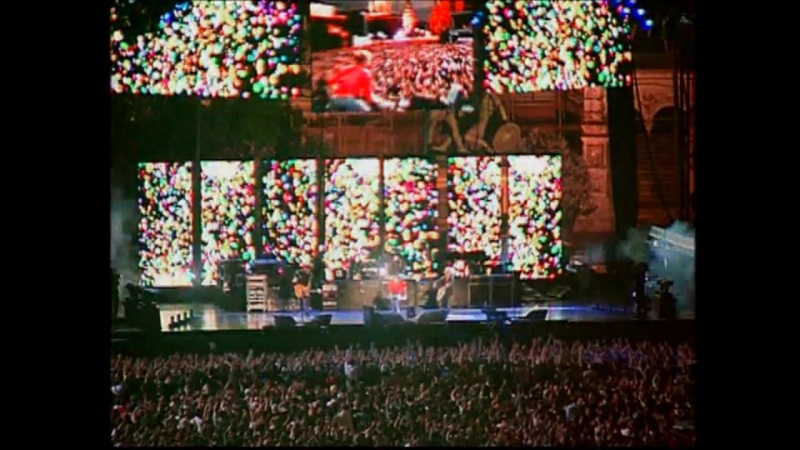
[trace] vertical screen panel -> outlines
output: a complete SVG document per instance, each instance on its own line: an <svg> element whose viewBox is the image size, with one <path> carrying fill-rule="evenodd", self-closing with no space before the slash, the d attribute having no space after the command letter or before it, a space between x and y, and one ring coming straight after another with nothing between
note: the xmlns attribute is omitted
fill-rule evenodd
<svg viewBox="0 0 800 450"><path fill-rule="evenodd" d="M400 256L405 262L405 273L432 277L436 272L436 247L438 239L438 194L436 187L437 168L435 163L426 158L397 158L384 160L385 224L386 236L385 249L388 254Z"/></svg>
<svg viewBox="0 0 800 450"><path fill-rule="evenodd" d="M448 157L448 197L450 213L448 219L448 250L455 253L485 252L490 264L499 263L501 253L502 193L502 178L501 157L487 156L483 157Z"/></svg>
<svg viewBox="0 0 800 450"><path fill-rule="evenodd" d="M483 68L486 88L497 93L526 93L539 91L584 89L588 87L612 88L628 86L632 83L631 22L622 14L616 13L608 0L561 1L535 0L510 2L503 0L486 0L487 14L482 28L486 53Z"/></svg>
<svg viewBox="0 0 800 450"><path fill-rule="evenodd" d="M111 90L116 93L161 95L168 96L179 95L221 98L289 99L299 97L304 86L303 69L301 63L301 44L303 32L303 9L300 1L295 0L261 1L200 1L182 2L156 19L140 12L147 8L128 2L117 2L111 9L111 71L110 76ZM127 24L139 22L150 27L132 27ZM135 28L143 28L136 33L131 31Z"/></svg>
<svg viewBox="0 0 800 450"><path fill-rule="evenodd" d="M138 168L138 202L140 219L138 228L140 283L145 286L160 287L191 286L193 277L192 260L192 163L139 163Z"/></svg>
<svg viewBox="0 0 800 450"><path fill-rule="evenodd" d="M561 155L525 155L523 156L509 156L509 252L513 268L522 272L522 277L526 279L542 279L553 278L561 272L562 242L561 228L562 172Z"/></svg>
<svg viewBox="0 0 800 450"><path fill-rule="evenodd" d="M379 214L379 192L380 162L376 157L363 159L338 159L326 161L325 208L325 244L326 250L324 259L328 278L334 270L349 268L350 263L354 261L360 262L374 255L379 248L380 243Z"/></svg>
<svg viewBox="0 0 800 450"><path fill-rule="evenodd" d="M256 196L255 192L254 163L250 161L201 161L202 237L203 285L216 285L219 278L219 262L232 259L243 259L250 264L256 258L256 251L254 241Z"/></svg>
<svg viewBox="0 0 800 450"><path fill-rule="evenodd" d="M282 161L273 160L265 161L263 175L263 221L262 236L264 252L273 254L282 261L306 267L311 264L318 239L317 227L318 194L317 183L317 161L312 159L295 159Z"/></svg>

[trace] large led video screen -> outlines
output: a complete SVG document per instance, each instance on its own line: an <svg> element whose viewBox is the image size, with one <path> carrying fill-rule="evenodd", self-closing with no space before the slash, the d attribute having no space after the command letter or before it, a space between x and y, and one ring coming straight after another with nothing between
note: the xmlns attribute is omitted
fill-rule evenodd
<svg viewBox="0 0 800 450"><path fill-rule="evenodd" d="M437 219L438 215L438 193L436 186L437 166L431 159L412 157L410 158L396 158L384 160L385 238L384 248L387 254L400 256L404 263L404 274L429 277L436 275L437 263L437 243L439 239Z"/></svg>
<svg viewBox="0 0 800 450"><path fill-rule="evenodd" d="M353 262L360 263L368 259L376 257L380 247L380 235L379 206L380 162L377 158L327 159L324 199L325 245L324 261L328 278L337 270L348 270Z"/></svg>
<svg viewBox="0 0 800 450"><path fill-rule="evenodd" d="M449 204L448 229L448 250L452 253L462 253L482 252L486 254L487 264L494 265L500 263L501 251L502 202L502 157L495 156L448 157L448 198Z"/></svg>
<svg viewBox="0 0 800 450"><path fill-rule="evenodd" d="M192 163L138 163L138 204L140 216L138 228L140 284L149 287L164 287L191 286L193 278L192 240Z"/></svg>
<svg viewBox="0 0 800 450"><path fill-rule="evenodd" d="M282 161L274 160L264 161L263 176L263 205L262 212L263 222L262 233L263 247L266 254L272 254L282 261L303 267L308 267L312 264L315 251L318 245L318 204L317 161L313 159L294 159Z"/></svg>
<svg viewBox="0 0 800 450"><path fill-rule="evenodd" d="M300 0L262 1L194 1L181 3L159 17L149 30L140 31L130 23L129 11L138 5L118 4L111 8L111 91L115 93L165 95L184 95L211 98L231 98L288 99L300 96L304 77L301 62L301 40L303 32L303 15L300 8Z"/></svg>
<svg viewBox="0 0 800 450"><path fill-rule="evenodd" d="M525 155L508 157L509 168L508 181L509 203L508 219L509 225L509 254L513 269L521 271L522 279L546 279L553 278L561 272L562 264L561 206L562 194L562 168L560 155Z"/></svg>
<svg viewBox="0 0 800 450"><path fill-rule="evenodd" d="M256 258L256 246L254 242L254 233L256 225L255 211L256 203L254 163L250 161L202 161L201 166L201 206L202 216L201 220L202 232L201 246L202 250L202 285L216 285L220 279L219 262L240 258L250 265Z"/></svg>
<svg viewBox="0 0 800 450"><path fill-rule="evenodd" d="M314 111L346 112L401 111L442 108L456 104L467 105L473 92L475 64L471 22L472 16L470 1L388 1L331 0L324 3L311 3L311 17L308 36L312 53L311 69L313 90L312 107Z"/></svg>
<svg viewBox="0 0 800 450"><path fill-rule="evenodd" d="M630 85L632 67L631 28L628 20L614 11L607 0L565 1L532 0L520 1L489 0L486 3L487 15L482 27L486 53L483 65L485 88L497 93L526 93L540 91L581 89L592 86L611 88Z"/></svg>

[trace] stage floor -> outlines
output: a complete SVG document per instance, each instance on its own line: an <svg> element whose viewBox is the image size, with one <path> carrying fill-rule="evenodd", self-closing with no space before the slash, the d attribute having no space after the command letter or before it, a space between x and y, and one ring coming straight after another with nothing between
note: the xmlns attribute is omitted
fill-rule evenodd
<svg viewBox="0 0 800 450"><path fill-rule="evenodd" d="M212 305L204 304L191 305L183 304L165 304L159 306L161 318L162 330L178 332L183 331L255 330L259 330L266 326L274 326L274 315L291 316L300 325L307 323L320 314L332 314L331 325L363 325L363 311L311 311L302 313L298 311L271 313L258 313L226 312ZM505 311L510 319L523 318L533 310L547 310L546 320L557 321L574 321L589 322L632 319L631 314L626 314L620 311L598 310L591 306L562 304L546 304L534 306L525 306L517 308L498 308L499 311ZM478 322L486 320L486 314L476 307L468 309L451 309L447 317L447 321L463 322L468 321ZM187 326L172 330L168 328L171 316L182 315L190 309L194 310L194 317ZM401 314L405 319L408 313L401 310Z"/></svg>

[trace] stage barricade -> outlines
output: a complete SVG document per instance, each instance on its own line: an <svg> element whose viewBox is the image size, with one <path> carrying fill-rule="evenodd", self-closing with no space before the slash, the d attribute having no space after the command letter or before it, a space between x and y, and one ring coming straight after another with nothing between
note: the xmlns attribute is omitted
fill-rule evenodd
<svg viewBox="0 0 800 450"><path fill-rule="evenodd" d="M694 339L694 321L640 321L576 322L548 321L534 324L515 324L507 326L503 332L495 326L477 323L458 323L423 325L391 325L379 328L356 325L333 326L328 328L312 327L283 329L271 328L259 331L248 330L163 333L158 337L128 337L125 352L139 355L181 353L208 353L212 342L217 352L245 352L251 349L264 352L293 352L311 349L332 349L336 346L343 348L354 346L368 347L373 343L377 348L403 345L408 341L414 342L419 341L426 345L441 346L466 342L479 337L485 341L498 338L501 334L523 343L537 337L546 339L550 336L567 341L625 338L632 342L648 339L681 342Z"/></svg>

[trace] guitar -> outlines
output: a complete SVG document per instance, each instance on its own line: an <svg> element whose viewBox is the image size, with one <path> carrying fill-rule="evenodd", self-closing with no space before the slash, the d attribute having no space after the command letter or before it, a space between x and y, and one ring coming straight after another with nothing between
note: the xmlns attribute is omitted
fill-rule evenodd
<svg viewBox="0 0 800 450"><path fill-rule="evenodd" d="M437 290L436 295L436 300L439 305L441 305L447 294L447 289L452 285L452 279L449 275L445 275L436 281Z"/></svg>
<svg viewBox="0 0 800 450"><path fill-rule="evenodd" d="M311 286L313 275L309 274L307 283L302 282L302 276L294 285L294 290L295 298L299 300L307 300L310 296Z"/></svg>

